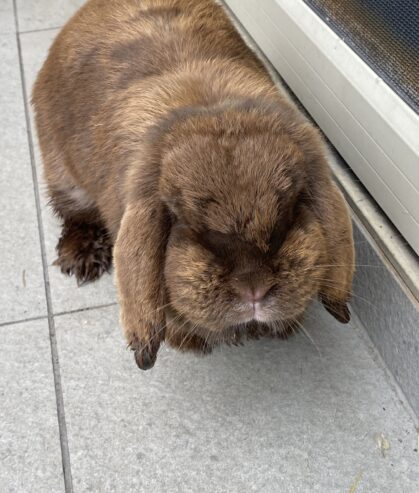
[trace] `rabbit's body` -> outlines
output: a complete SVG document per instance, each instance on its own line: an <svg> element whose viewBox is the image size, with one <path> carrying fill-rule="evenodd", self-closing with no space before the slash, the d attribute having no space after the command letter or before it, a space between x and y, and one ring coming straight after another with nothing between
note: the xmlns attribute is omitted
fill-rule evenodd
<svg viewBox="0 0 419 493"><path fill-rule="evenodd" d="M89 197L96 206L115 240L127 199L121 178L141 153L142 139L148 128L175 109L193 106L208 106L237 98L257 96L278 97L278 93L261 65L245 46L228 21L220 7L207 0L175 0L111 1L91 0L76 15L59 34L35 85L33 99L37 115L38 133L42 148L48 187L58 212L62 214L69 204L71 216L73 207L89 205Z"/></svg>
<svg viewBox="0 0 419 493"><path fill-rule="evenodd" d="M53 207L64 221L57 262L65 273L73 273L81 283L99 277L110 265L113 244L123 326L141 367L153 364L160 341L165 339L177 347L208 350L219 341L236 342L241 336L280 332L282 327L301 315L311 298L320 295L328 308L342 320L348 317L345 303L349 297L353 266L353 250L350 224L345 206L331 180L318 133L278 91L264 67L242 41L220 6L211 0L91 0L68 22L55 41L34 88L33 99L49 194ZM347 268L329 267L344 262Z"/></svg>

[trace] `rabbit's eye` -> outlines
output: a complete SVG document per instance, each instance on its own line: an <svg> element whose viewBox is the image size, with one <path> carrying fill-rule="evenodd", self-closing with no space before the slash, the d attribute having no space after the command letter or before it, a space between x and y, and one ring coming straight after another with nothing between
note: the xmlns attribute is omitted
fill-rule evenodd
<svg viewBox="0 0 419 493"><path fill-rule="evenodd" d="M215 254L221 255L225 255L228 250L232 248L232 244L234 240L231 235L215 231L207 231L200 237L205 247L212 251Z"/></svg>
<svg viewBox="0 0 419 493"><path fill-rule="evenodd" d="M223 262L230 261L240 255L248 256L249 255L255 254L255 246L247 242L234 233L223 233L216 231L208 230L200 235L200 243L219 260Z"/></svg>
<svg viewBox="0 0 419 493"><path fill-rule="evenodd" d="M168 215L170 220L170 224L173 225L177 223L178 222L178 218L175 212L170 209L168 209Z"/></svg>
<svg viewBox="0 0 419 493"><path fill-rule="evenodd" d="M276 225L271 235L269 242L269 249L272 254L277 252L285 240L289 228L288 221L279 221Z"/></svg>
<svg viewBox="0 0 419 493"><path fill-rule="evenodd" d="M276 253L284 242L289 231L292 227L294 221L297 216L302 203L302 198L303 196L301 192L293 204L286 211L279 215L276 223L271 235L269 243L270 247L269 249L271 254Z"/></svg>

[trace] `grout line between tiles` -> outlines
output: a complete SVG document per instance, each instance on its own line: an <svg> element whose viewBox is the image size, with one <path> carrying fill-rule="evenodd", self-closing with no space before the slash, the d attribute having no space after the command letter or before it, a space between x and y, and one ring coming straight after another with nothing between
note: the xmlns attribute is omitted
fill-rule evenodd
<svg viewBox="0 0 419 493"><path fill-rule="evenodd" d="M54 313L54 317L64 316L67 315L81 313L93 310L101 309L110 307L115 306L117 306L118 302L113 302L105 304L99 305L98 305L82 308Z"/></svg>
<svg viewBox="0 0 419 493"><path fill-rule="evenodd" d="M35 164L33 144L27 96L27 91L23 63L21 44L19 34L19 26L16 0L13 0L14 15L15 19L17 45L24 106L28 141L36 208L39 237L41 251L48 320L51 353L57 410L64 481L64 484L66 493L73 493L72 477L68 441L61 377L54 319L53 317L49 276L46 256L45 241L41 211L39 186Z"/></svg>
<svg viewBox="0 0 419 493"><path fill-rule="evenodd" d="M104 304L96 305L58 312L53 314L54 317L58 317L68 315L80 313L107 308L118 305L117 301ZM48 315L41 315L39 316L31 317L22 319L0 322L0 328L3 327L36 321L48 319Z"/></svg>
<svg viewBox="0 0 419 493"><path fill-rule="evenodd" d="M42 28L27 30L19 31L19 34L26 34L37 33L47 31L51 31L56 30L61 28L63 26L56 26L54 27L50 27Z"/></svg>
<svg viewBox="0 0 419 493"><path fill-rule="evenodd" d="M1 322L0 324L0 328L3 327L11 325L15 325L34 321L43 320L48 318L46 314L42 316L30 317L25 319L15 320L10 321L6 322Z"/></svg>

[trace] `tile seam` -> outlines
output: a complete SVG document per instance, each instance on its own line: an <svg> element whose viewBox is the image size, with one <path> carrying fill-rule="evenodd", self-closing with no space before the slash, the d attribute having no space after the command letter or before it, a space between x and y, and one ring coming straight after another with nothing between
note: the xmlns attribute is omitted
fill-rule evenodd
<svg viewBox="0 0 419 493"><path fill-rule="evenodd" d="M13 0L16 35L21 83L26 125L33 184L37 218L39 239L41 252L48 321L51 355L56 401L58 423L65 491L68 493L73 493L73 489L70 458L62 386L54 318L52 308L50 284L46 254L44 230L40 202L40 197L38 177L35 163L33 143L28 106L26 82L23 65L23 61L19 31L19 27L17 5L17 0Z"/></svg>

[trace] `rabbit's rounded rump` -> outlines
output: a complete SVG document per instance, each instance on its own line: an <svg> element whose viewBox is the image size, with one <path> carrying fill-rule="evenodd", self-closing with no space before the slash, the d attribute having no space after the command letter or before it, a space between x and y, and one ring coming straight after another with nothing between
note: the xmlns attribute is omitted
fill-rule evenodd
<svg viewBox="0 0 419 493"><path fill-rule="evenodd" d="M342 322L347 322L354 258L351 224L343 198L332 181L319 133L274 85L266 70L241 39L220 6L211 0L123 0L118 2L89 0L57 37L35 85L33 98L48 190L54 210L63 218L63 231L57 247L59 265L64 273L74 274L79 282L93 281L109 268L113 252L121 311L121 321L139 367L146 369L154 364L159 346L163 339L176 348L208 352L219 343L237 343L243 338L264 335L283 336L293 330L312 299L319 297L329 311Z"/></svg>

